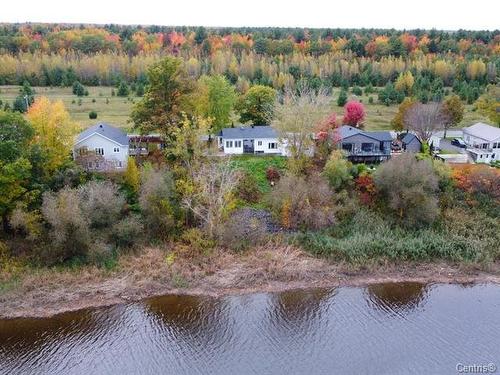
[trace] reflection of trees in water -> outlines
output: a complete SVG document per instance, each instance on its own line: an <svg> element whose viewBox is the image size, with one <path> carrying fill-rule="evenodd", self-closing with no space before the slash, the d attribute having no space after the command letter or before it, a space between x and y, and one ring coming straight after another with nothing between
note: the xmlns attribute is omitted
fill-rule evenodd
<svg viewBox="0 0 500 375"><path fill-rule="evenodd" d="M400 283L386 283L370 285L366 289L368 303L374 307L389 313L408 312L414 310L424 303L427 297L427 285L425 284L413 282L404 282Z"/></svg>
<svg viewBox="0 0 500 375"><path fill-rule="evenodd" d="M227 300L213 298L202 296L186 296L170 295L147 300L143 302L144 306L147 311L149 316L153 318L157 329L162 331L166 330L170 332L175 339L184 339L191 344L189 345L202 346L224 339L225 335L230 334L231 322L228 313L228 307Z"/></svg>
<svg viewBox="0 0 500 375"><path fill-rule="evenodd" d="M24 319L0 320L0 356L9 356L13 359L31 355L37 355L41 350L45 350L53 345L57 346L63 343L69 343L82 340L89 335L94 335L96 331L103 332L109 328L109 321L113 321L113 314L102 314L97 310L82 310L78 311L65 313L48 318L38 319Z"/></svg>
<svg viewBox="0 0 500 375"><path fill-rule="evenodd" d="M310 331L311 327L321 323L322 305L325 301L329 301L337 292L333 289L311 289L307 290L294 290L277 293L271 295L269 301L269 323L272 330L293 332L294 335L303 335Z"/></svg>

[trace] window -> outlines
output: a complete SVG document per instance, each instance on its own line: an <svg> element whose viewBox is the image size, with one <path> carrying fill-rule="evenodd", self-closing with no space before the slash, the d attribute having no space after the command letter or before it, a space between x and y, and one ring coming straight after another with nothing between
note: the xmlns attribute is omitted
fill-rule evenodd
<svg viewBox="0 0 500 375"><path fill-rule="evenodd" d="M231 141L226 141L226 148L232 148L233 142Z"/></svg>
<svg viewBox="0 0 500 375"><path fill-rule="evenodd" d="M373 143L362 143L361 148L363 152L372 152L373 150L373 145L374 147Z"/></svg>
<svg viewBox="0 0 500 375"><path fill-rule="evenodd" d="M277 149L277 143L275 142L269 142L268 147L268 149Z"/></svg>
<svg viewBox="0 0 500 375"><path fill-rule="evenodd" d="M483 143L482 146L483 149L487 149L489 144L487 143Z"/></svg>
<svg viewBox="0 0 500 375"><path fill-rule="evenodd" d="M97 156L98 155L104 156L104 148L95 148L95 152Z"/></svg>
<svg viewBox="0 0 500 375"><path fill-rule="evenodd" d="M257 144L258 146L262 146L262 141L258 141Z"/></svg>
<svg viewBox="0 0 500 375"><path fill-rule="evenodd" d="M241 139L240 141L235 141L235 147L241 147L242 143Z"/></svg>
<svg viewBox="0 0 500 375"><path fill-rule="evenodd" d="M352 152L353 147L352 143L343 143L342 145L342 149L345 151Z"/></svg>
<svg viewBox="0 0 500 375"><path fill-rule="evenodd" d="M120 151L119 147L114 147L113 151L115 152L113 153L119 153Z"/></svg>
<svg viewBox="0 0 500 375"><path fill-rule="evenodd" d="M119 168L122 168L123 164L122 166L122 161L118 161Z"/></svg>
<svg viewBox="0 0 500 375"><path fill-rule="evenodd" d="M498 143L493 143L493 148L500 148L500 142Z"/></svg>

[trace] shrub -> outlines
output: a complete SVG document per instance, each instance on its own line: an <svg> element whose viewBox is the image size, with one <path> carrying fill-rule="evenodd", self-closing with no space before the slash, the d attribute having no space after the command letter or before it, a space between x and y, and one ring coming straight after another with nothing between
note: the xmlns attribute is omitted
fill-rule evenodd
<svg viewBox="0 0 500 375"><path fill-rule="evenodd" d="M76 189L64 188L56 193L48 192L43 195L42 211L43 217L50 226L51 229L49 235L52 240L50 246L47 250L45 260L50 263L54 263L68 260L74 257L85 258L91 243L89 223L88 219L81 209L81 198Z"/></svg>
<svg viewBox="0 0 500 375"><path fill-rule="evenodd" d="M324 179L317 175L310 176L306 181L303 177L293 176L289 175L280 179L274 190L270 195L268 202L275 216L280 219L281 224L286 228L291 229L318 229L330 226L334 223L334 206L332 196L332 192Z"/></svg>
<svg viewBox="0 0 500 375"><path fill-rule="evenodd" d="M352 167L352 163L347 160L344 155L342 151L336 150L331 153L331 155L325 166L323 172L323 176L327 179L331 188L337 191L347 187L349 183L352 179L351 173Z"/></svg>
<svg viewBox="0 0 500 375"><path fill-rule="evenodd" d="M27 211L22 205L17 205L15 209L12 211L9 222L10 226L17 232L21 234L31 241L35 241L40 237L42 229L41 218L40 212L32 211Z"/></svg>
<svg viewBox="0 0 500 375"><path fill-rule="evenodd" d="M189 228L183 232L180 239L183 244L187 246L187 252L192 256L204 253L212 249L215 245L214 241L206 236L206 234L199 228Z"/></svg>
<svg viewBox="0 0 500 375"><path fill-rule="evenodd" d="M352 88L352 93L357 96L362 96L363 93L361 88L357 86L356 86Z"/></svg>
<svg viewBox="0 0 500 375"><path fill-rule="evenodd" d="M85 95L85 91L86 91L85 87L78 81L75 81L72 86L72 93L80 97Z"/></svg>
<svg viewBox="0 0 500 375"><path fill-rule="evenodd" d="M269 166L266 171L266 178L269 183L273 185L274 184L281 178L279 170L275 167L273 166Z"/></svg>
<svg viewBox="0 0 500 375"><path fill-rule="evenodd" d="M371 95L368 100L369 104L373 104L374 103L374 99Z"/></svg>
<svg viewBox="0 0 500 375"><path fill-rule="evenodd" d="M247 214L248 210L240 210L232 214L225 224L220 235L220 241L221 245L235 251L242 251L246 249L250 246L254 246L262 243L266 235L267 228L265 223L260 220L256 217L252 217Z"/></svg>
<svg viewBox="0 0 500 375"><path fill-rule="evenodd" d="M89 112L89 119L96 119L97 117L97 112L92 110L92 111Z"/></svg>
<svg viewBox="0 0 500 375"><path fill-rule="evenodd" d="M165 239L175 227L173 199L173 179L171 173L165 170L157 170L151 168L144 168L141 172L141 186L139 192L139 203L147 229L153 234L160 238Z"/></svg>
<svg viewBox="0 0 500 375"><path fill-rule="evenodd" d="M244 172L238 177L238 183L236 187L236 196L240 199L247 202L251 203L255 203L259 201L261 195L257 181L255 177L251 174Z"/></svg>
<svg viewBox="0 0 500 375"><path fill-rule="evenodd" d="M110 235L110 239L117 247L124 248L129 248L135 245L142 238L144 231L144 227L138 217L134 216L129 216L120 221L119 221L112 226Z"/></svg>
<svg viewBox="0 0 500 375"><path fill-rule="evenodd" d="M81 210L93 228L99 228L108 227L119 220L123 209L125 205L125 197L120 193L117 185L108 181L90 181L78 189Z"/></svg>
<svg viewBox="0 0 500 375"><path fill-rule="evenodd" d="M433 223L438 214L437 196L438 184L438 179L429 160L422 160L418 161L412 154L403 154L382 164L377 170L374 175L375 185L385 207L394 214L394 217L406 226L418 226Z"/></svg>
<svg viewBox="0 0 500 375"><path fill-rule="evenodd" d="M122 97L127 97L129 94L129 90L128 86L125 82L121 81L117 91L117 96Z"/></svg>

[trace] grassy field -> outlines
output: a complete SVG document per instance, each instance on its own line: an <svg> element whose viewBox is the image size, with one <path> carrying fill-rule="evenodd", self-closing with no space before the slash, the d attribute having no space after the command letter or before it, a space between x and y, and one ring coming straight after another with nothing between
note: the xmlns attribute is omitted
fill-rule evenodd
<svg viewBox="0 0 500 375"><path fill-rule="evenodd" d="M265 193L270 190L270 186L266 176L267 169L272 166L282 172L286 169L286 157L267 155L258 156L252 155L241 155L239 156L234 156L232 160L234 168L242 170L254 176L261 192Z"/></svg>
<svg viewBox="0 0 500 375"><path fill-rule="evenodd" d="M129 116L133 103L141 99L137 97L124 98L111 95L112 87L101 87L87 87L90 96L80 98L72 94L71 88L61 88L35 87L36 96L45 96L52 100L62 100L74 120L80 123L83 129L99 121L106 122L119 127L130 129ZM365 123L366 130L386 130L391 128L390 122L397 111L398 105L392 105L388 107L377 103L377 93L367 95L363 95L357 98L362 101L366 108L367 113ZM473 105L467 105L464 119L459 127L467 126L478 121L486 121L488 120L478 113L473 111ZM12 103L20 90L18 86L0 86L0 101ZM339 107L335 104L332 109L340 118L343 112L343 108ZM93 110L98 114L97 120L89 120L88 113ZM340 89L334 89L334 95L335 103ZM373 97L374 103L369 105L369 96Z"/></svg>
<svg viewBox="0 0 500 375"><path fill-rule="evenodd" d="M135 97L126 98L111 96L112 87L85 87L89 90L89 95L80 98L72 94L72 88L61 88L35 87L35 96L45 96L52 100L62 100L74 120L78 122L84 128L88 127L99 121L108 123L123 128L129 129L132 125L128 123L130 113L133 103L141 98ZM0 86L0 98L4 103L7 101L12 103L19 91L19 86ZM96 120L91 120L88 115L91 110L97 111L98 116ZM81 98L81 104L78 103ZM105 102L108 98L108 103Z"/></svg>

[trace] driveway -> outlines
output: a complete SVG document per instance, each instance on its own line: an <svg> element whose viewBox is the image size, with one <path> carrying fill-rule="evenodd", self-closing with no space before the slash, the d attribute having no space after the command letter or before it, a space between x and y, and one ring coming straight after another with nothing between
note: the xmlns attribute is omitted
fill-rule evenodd
<svg viewBox="0 0 500 375"><path fill-rule="evenodd" d="M465 148L461 148L457 146L455 146L451 144L451 140L447 139L441 139L439 145L439 146L442 151L446 151L456 153L466 154L466 150Z"/></svg>

